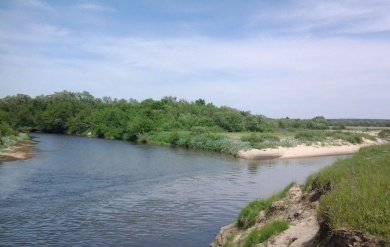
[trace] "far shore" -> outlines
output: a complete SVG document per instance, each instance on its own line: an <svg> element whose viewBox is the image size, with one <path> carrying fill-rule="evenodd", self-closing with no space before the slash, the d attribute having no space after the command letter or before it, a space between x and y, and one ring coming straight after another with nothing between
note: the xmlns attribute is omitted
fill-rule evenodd
<svg viewBox="0 0 390 247"><path fill-rule="evenodd" d="M33 150L32 149L34 145L34 141L27 140L19 143L17 145L8 147L2 150L0 150L0 162L4 162L20 160L25 160L30 158L34 156Z"/></svg>
<svg viewBox="0 0 390 247"><path fill-rule="evenodd" d="M352 154L358 152L360 148L373 145L381 145L389 142L383 140L379 140L375 141L365 140L364 144L359 144L355 145L351 144L347 145L313 145L309 146L305 145L300 145L293 147L285 147L262 149L263 150L258 149L242 150L238 152L237 157L240 158L250 160L284 159L299 158L311 157L324 156L339 155L343 155Z"/></svg>

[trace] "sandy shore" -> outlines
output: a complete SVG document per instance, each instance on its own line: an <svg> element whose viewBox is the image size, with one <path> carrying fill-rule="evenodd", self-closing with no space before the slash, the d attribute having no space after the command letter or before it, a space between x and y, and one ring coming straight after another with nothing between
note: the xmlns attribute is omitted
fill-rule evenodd
<svg viewBox="0 0 390 247"><path fill-rule="evenodd" d="M14 161L17 160L24 160L33 157L33 150L34 142L30 141L24 141L14 146L9 147L0 151L0 162Z"/></svg>
<svg viewBox="0 0 390 247"><path fill-rule="evenodd" d="M299 145L295 147L284 147L265 149L264 150L254 149L244 151L244 150L239 151L237 157L245 159L253 160L276 159L274 158L285 159L295 158L312 157L319 156L338 155L351 154L355 153L362 147L373 145L380 145L388 142L381 140L375 141L365 140L364 144L354 145L348 145L326 146L315 145L309 146L303 145Z"/></svg>

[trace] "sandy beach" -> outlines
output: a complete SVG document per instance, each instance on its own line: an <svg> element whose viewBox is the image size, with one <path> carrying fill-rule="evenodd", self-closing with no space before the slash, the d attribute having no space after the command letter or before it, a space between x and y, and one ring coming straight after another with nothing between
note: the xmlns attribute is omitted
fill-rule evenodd
<svg viewBox="0 0 390 247"><path fill-rule="evenodd" d="M352 154L357 152L362 147L373 145L380 145L388 142L381 140L374 141L366 140L362 144L356 145L348 144L350 145L328 145L330 146L314 145L308 146L304 145L300 145L293 147L284 147L264 149L262 150L257 149L243 150L239 151L237 157L250 160L258 160L273 159L277 158L282 159L299 158L320 156L335 155L339 155Z"/></svg>
<svg viewBox="0 0 390 247"><path fill-rule="evenodd" d="M33 157L33 150L34 142L30 141L24 141L14 146L9 147L0 151L0 162L14 161L17 160L24 160Z"/></svg>

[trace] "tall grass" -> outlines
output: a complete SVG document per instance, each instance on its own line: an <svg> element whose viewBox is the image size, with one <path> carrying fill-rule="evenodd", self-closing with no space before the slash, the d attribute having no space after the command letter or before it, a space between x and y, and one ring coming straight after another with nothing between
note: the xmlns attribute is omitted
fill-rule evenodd
<svg viewBox="0 0 390 247"><path fill-rule="evenodd" d="M233 140L228 137L221 134L208 132L204 133L184 131L173 131L171 132L158 132L148 133L143 135L138 138L140 142L148 143L153 144L160 144L172 145L190 149L196 149L210 151L214 151L228 154L235 155L241 150L246 150L251 148L250 143L237 140Z"/></svg>
<svg viewBox="0 0 390 247"><path fill-rule="evenodd" d="M251 134L241 135L240 140L244 142L248 142L251 146L252 148L261 149L269 148L286 147L291 147L299 144L290 138L281 138L275 134L263 133L249 133Z"/></svg>
<svg viewBox="0 0 390 247"><path fill-rule="evenodd" d="M331 231L336 231L340 229L349 229L363 232L384 240L390 246L390 145L384 145L365 148L360 150L358 154L349 159L336 162L333 166L328 167L324 169L317 174L310 177L305 185L310 189L315 189L323 194L320 200L319 216L322 223L326 225Z"/></svg>
<svg viewBox="0 0 390 247"><path fill-rule="evenodd" d="M273 236L274 236L288 229L288 222L286 221L274 221L265 225L261 228L252 230L245 239L243 245L243 247L253 247L260 243L262 243L266 241Z"/></svg>
<svg viewBox="0 0 390 247"><path fill-rule="evenodd" d="M378 137L383 138L390 138L390 130L382 130L378 133Z"/></svg>
<svg viewBox="0 0 390 247"><path fill-rule="evenodd" d="M27 134L23 133L19 133L18 135L14 135L4 136L0 138L0 149L2 149L11 146L15 145L22 141L30 139L29 138L29 136Z"/></svg>
<svg viewBox="0 0 390 247"><path fill-rule="evenodd" d="M363 143L363 138L371 140L375 140L376 138L372 136L365 133L361 133L342 131L318 131L307 130L303 131L300 131L295 134L294 138L301 141L305 142L309 144L315 142L323 142L339 140L353 144L359 144Z"/></svg>
<svg viewBox="0 0 390 247"><path fill-rule="evenodd" d="M271 204L276 201L283 199L286 195L288 191L294 184L295 183L292 183L287 186L280 192L265 200L255 200L251 202L241 210L238 217L236 222L236 226L239 228L246 229L252 226L256 223L256 218L260 212L260 211L265 210L266 212L267 213Z"/></svg>

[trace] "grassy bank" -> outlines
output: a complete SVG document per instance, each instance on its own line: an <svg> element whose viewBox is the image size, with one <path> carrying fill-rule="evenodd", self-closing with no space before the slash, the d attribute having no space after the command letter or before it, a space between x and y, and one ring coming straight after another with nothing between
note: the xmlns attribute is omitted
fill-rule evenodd
<svg viewBox="0 0 390 247"><path fill-rule="evenodd" d="M295 183L292 183L287 186L280 192L267 199L263 200L255 200L251 202L241 210L238 217L236 222L236 226L241 229L246 229L254 225L257 217L260 211L264 210L266 214L268 213L270 205L274 202L283 199L286 195L288 191L294 184Z"/></svg>
<svg viewBox="0 0 390 247"><path fill-rule="evenodd" d="M308 190L318 190L322 195L320 201L319 217L320 223L332 232L344 229L361 232L375 237L384 241L390 245L390 145L384 145L365 148L361 149L358 154L349 159L344 160L337 162L333 165L324 169L317 174L310 177L306 184Z"/></svg>
<svg viewBox="0 0 390 247"><path fill-rule="evenodd" d="M206 128L196 128L191 131L156 131L142 134L137 137L138 142L161 145L171 145L185 148L219 152L232 155L236 155L240 150L273 148L282 147L293 147L299 145L324 145L361 144L366 139L375 140L376 138L366 133L362 133L343 131L319 130L279 131L268 133L246 132L237 133L221 132L215 132L211 131Z"/></svg>
<svg viewBox="0 0 390 247"><path fill-rule="evenodd" d="M386 145L367 147L362 149L352 158L341 160L332 165L309 177L304 187L293 187L290 191L292 184L288 186L282 191L265 200L256 200L251 202L241 210L235 224L219 235L222 240L212 246L255 246L284 231L288 228L294 229L277 239L279 245L291 237L297 237L299 242L313 241L320 246L327 246L337 243L346 246L358 242L356 246L390 246L390 144ZM320 227L320 236L317 231L319 227L315 220L316 216ZM290 195L301 195L295 198ZM302 192L302 188L307 192ZM289 192L293 192L287 196Z"/></svg>
<svg viewBox="0 0 390 247"><path fill-rule="evenodd" d="M31 138L26 134L24 133L20 133L16 135L9 135L0 137L0 150L1 150L8 147L13 146L23 141L28 140Z"/></svg>

